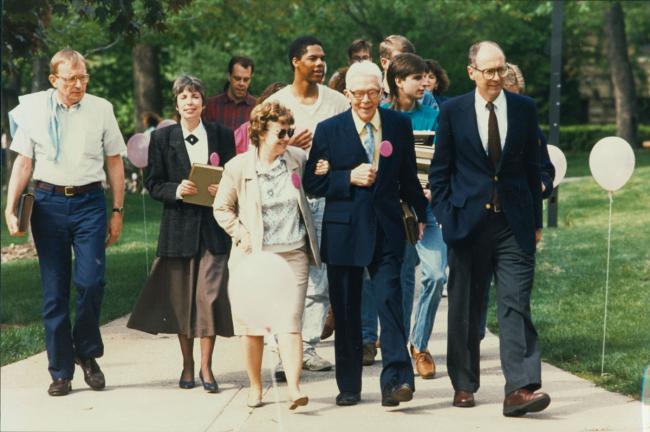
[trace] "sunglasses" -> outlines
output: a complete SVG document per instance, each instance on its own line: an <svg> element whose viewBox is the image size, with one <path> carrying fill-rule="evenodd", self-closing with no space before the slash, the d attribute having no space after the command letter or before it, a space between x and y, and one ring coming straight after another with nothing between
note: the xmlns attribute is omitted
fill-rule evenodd
<svg viewBox="0 0 650 432"><path fill-rule="evenodd" d="M286 136L290 138L294 135L295 130L294 128L291 128L287 129L282 129L278 131L277 135L278 139L284 139L285 137Z"/></svg>

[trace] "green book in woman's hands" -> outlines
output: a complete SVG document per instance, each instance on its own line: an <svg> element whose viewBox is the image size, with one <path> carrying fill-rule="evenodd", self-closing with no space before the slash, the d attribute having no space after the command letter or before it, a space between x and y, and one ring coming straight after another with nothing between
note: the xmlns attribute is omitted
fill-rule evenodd
<svg viewBox="0 0 650 432"><path fill-rule="evenodd" d="M190 171L189 180L195 184L198 190L198 193L194 195L188 195L183 198L183 202L187 203L211 207L215 198L209 193L208 188L210 184L217 184L220 182L223 171L223 167L206 164L193 163Z"/></svg>

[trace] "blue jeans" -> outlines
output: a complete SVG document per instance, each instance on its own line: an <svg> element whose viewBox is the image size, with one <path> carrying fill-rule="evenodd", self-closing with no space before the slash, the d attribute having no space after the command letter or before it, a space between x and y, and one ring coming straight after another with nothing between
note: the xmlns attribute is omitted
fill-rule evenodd
<svg viewBox="0 0 650 432"><path fill-rule="evenodd" d="M306 352L314 349L320 340L329 307L329 287L327 275L326 264L322 263L319 267L309 265L309 276L308 285L306 293L302 330L303 350ZM321 242L322 222L325 205L325 198L318 198L316 199L309 199L309 204L317 236L319 247Z"/></svg>
<svg viewBox="0 0 650 432"><path fill-rule="evenodd" d="M53 379L65 378L72 379L74 372L74 357L95 358L102 356L104 349L99 328L100 309L104 290L105 258L105 246L107 223L104 195L102 189L70 197L36 189L35 204L31 220L34 240L39 260L43 298L43 314L49 371ZM69 304L71 276L76 288L76 311L74 325L71 329ZM72 251L74 251L74 268L72 269Z"/></svg>
<svg viewBox="0 0 650 432"><path fill-rule="evenodd" d="M447 279L445 270L447 266L447 249L442 237L442 232L433 214L430 203L426 208L427 214L427 221L424 233L423 239L417 243L416 247L421 264L421 287L415 315L414 323L410 339L411 344L420 352L426 349L431 335L437 311L442 295L442 291Z"/></svg>
<svg viewBox="0 0 650 432"><path fill-rule="evenodd" d="M404 317L405 332L410 333L410 342L419 352L426 349L432 330L443 287L446 282L447 252L446 246L442 238L442 234L434 216L430 205L426 207L427 215L427 222L422 240L414 246L407 242L401 270L401 283ZM377 340L377 315L376 308L369 279L364 277L362 300L362 336L364 344L373 343ZM419 299L416 308L415 320L412 333L410 329L410 318L413 306L415 279L415 269L419 260L421 267L421 287Z"/></svg>

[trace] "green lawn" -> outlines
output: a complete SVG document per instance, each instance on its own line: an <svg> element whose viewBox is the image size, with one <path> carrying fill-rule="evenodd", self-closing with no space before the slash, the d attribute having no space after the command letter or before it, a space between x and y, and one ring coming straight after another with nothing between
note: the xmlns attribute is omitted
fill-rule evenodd
<svg viewBox="0 0 650 432"><path fill-rule="evenodd" d="M44 346L43 328L40 316L41 312L41 297L37 260L14 261L2 264L1 281L0 323L2 327L0 341L0 364L5 365L43 350ZM126 194L123 236L117 244L108 249L107 258L106 290L102 310L102 323L107 322L124 315L130 311L146 278L146 266L142 196L138 194ZM145 195L145 209L147 216L147 239L149 262L153 258L157 241L162 205ZM8 244L6 227L3 220L2 245ZM74 310L74 291L71 302L71 310ZM108 196L108 206L112 204Z"/></svg>
<svg viewBox="0 0 650 432"><path fill-rule="evenodd" d="M590 177L561 186L559 210L559 229L544 229L544 239L538 251L536 281L532 300L533 318L539 332L544 360L593 381L603 387L639 398L643 371L650 361L650 200L650 150L638 154L635 173L625 187L614 194L611 259L605 366L605 376L600 376L605 290L608 212L608 196ZM498 330L493 304L490 319L490 328ZM577 173L583 166L574 168Z"/></svg>

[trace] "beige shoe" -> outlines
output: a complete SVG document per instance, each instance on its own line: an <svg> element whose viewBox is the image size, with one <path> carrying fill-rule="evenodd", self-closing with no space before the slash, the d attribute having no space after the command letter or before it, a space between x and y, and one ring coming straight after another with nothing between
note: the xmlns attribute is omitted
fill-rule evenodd
<svg viewBox="0 0 650 432"><path fill-rule="evenodd" d="M305 406L309 403L309 398L306 396L301 396L290 402L289 409L290 410L294 410L299 406Z"/></svg>
<svg viewBox="0 0 650 432"><path fill-rule="evenodd" d="M249 390L247 401L247 406L251 408L255 408L263 406L261 394L254 393L250 391Z"/></svg>
<svg viewBox="0 0 650 432"><path fill-rule="evenodd" d="M436 368L435 363L431 355L428 350L420 352L418 351L411 345L410 349L411 355L415 361L415 364L417 372L421 377L423 379L430 379L434 378L436 372Z"/></svg>

